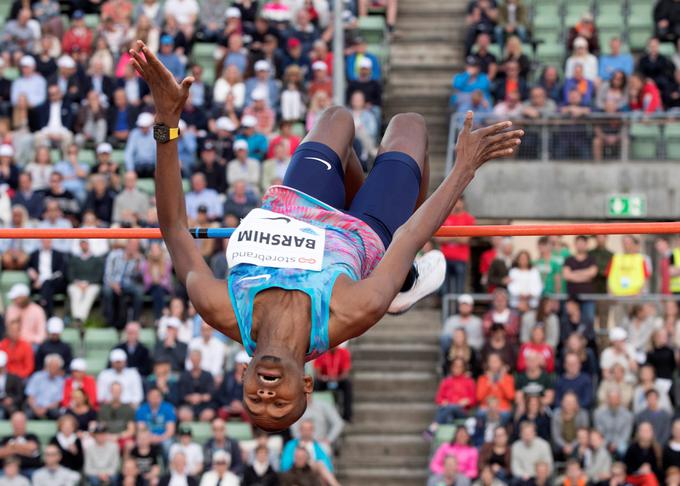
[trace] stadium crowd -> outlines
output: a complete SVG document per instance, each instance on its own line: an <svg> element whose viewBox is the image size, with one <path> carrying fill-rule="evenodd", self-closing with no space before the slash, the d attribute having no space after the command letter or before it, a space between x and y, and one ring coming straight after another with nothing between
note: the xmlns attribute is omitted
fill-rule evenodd
<svg viewBox="0 0 680 486"><path fill-rule="evenodd" d="M270 186L281 182L291 155L319 113L333 102L330 2L326 0L142 1L119 0L23 1L12 2L0 39L0 222L10 228L157 227L153 182L156 149L152 134L154 106L147 87L131 67L127 50L136 39L144 40L179 81L188 74L196 78L182 116L179 149L191 225L235 227ZM242 377L249 358L238 346L203 323L188 301L185 290L174 283L170 260L161 241L47 240L2 240L0 249L4 290L2 340L0 344L0 416L11 423L11 434L0 439L0 486L85 484L96 485L336 485L332 459L345 422L352 418L349 350L333 349L313 364L317 388L339 396L340 414L327 393L313 394L304 417L290 430L272 436L250 429L242 403ZM365 164L373 156L381 125L382 67L359 34L358 19L377 3L386 7L387 30L394 28L396 1L345 1L347 103L356 121L358 155ZM75 329L87 336L92 325L117 329L122 339L95 359L64 338L64 332ZM202 239L196 243L217 277L226 278L227 267L223 242ZM57 434L46 438L30 432L37 421L57 421ZM140 336L147 326L158 330L149 345ZM234 426L242 440L229 437Z"/></svg>
<svg viewBox="0 0 680 486"><path fill-rule="evenodd" d="M431 485L583 485L654 486L659 484L676 485L680 479L680 418L676 369L680 355L680 323L677 296L680 291L680 238L657 237L653 242L655 255L645 255L641 240L634 236L623 236L620 250L612 251L606 236L577 237L569 245L561 237L539 237L535 251L515 250L513 239L493 238L491 246L474 260L481 278L479 285L488 298L476 303L472 295L465 293L472 260L469 240L457 238L439 239L448 264L447 291L457 295L456 312L445 319L441 335L443 375L435 399L437 411L424 437L436 441L430 467ZM445 225L475 225L461 199Z"/></svg>

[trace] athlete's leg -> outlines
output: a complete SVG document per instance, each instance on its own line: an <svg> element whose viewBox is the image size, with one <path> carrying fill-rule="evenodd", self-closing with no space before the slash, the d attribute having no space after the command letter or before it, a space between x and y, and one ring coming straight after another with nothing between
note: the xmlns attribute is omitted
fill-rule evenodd
<svg viewBox="0 0 680 486"><path fill-rule="evenodd" d="M363 183L363 171L352 146L354 138L354 122L350 113L344 107L330 107L321 114L320 118L293 155L290 165L284 180L284 185L300 190L338 209L345 209Z"/></svg>

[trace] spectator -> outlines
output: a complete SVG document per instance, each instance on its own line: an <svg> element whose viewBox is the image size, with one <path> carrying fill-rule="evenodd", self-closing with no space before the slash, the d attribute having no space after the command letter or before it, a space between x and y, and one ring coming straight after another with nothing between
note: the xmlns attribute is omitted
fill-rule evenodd
<svg viewBox="0 0 680 486"><path fill-rule="evenodd" d="M135 412L130 404L126 404L121 401L122 397L122 388L121 384L117 382L112 382L110 389L111 398L109 402L102 405L97 415L97 420L100 424L104 425L115 440L122 444L128 445L130 441L134 438Z"/></svg>
<svg viewBox="0 0 680 486"><path fill-rule="evenodd" d="M215 418L211 423L212 436L205 444L203 453L205 460L206 469L212 467L212 459L216 453L220 451L228 454L231 459L228 468L233 472L237 474L241 474L244 467L241 451L238 441L228 436L228 430L226 422L220 418Z"/></svg>
<svg viewBox="0 0 680 486"><path fill-rule="evenodd" d="M46 329L46 317L43 308L30 300L30 290L24 283L13 284L6 296L11 303L7 309L5 316L5 322L10 323L15 320L19 323L21 339L36 347L43 342L47 334Z"/></svg>
<svg viewBox="0 0 680 486"><path fill-rule="evenodd" d="M524 354L523 370L517 373L515 378L516 390L516 415L521 415L524 411L525 400L528 395L540 395L541 401L545 407L551 407L554 400L554 386L555 386L553 374L546 371L546 357L540 353L534 352L523 353L520 349L520 359ZM552 357L552 349L548 355Z"/></svg>
<svg viewBox="0 0 680 486"><path fill-rule="evenodd" d="M248 143L244 140L237 140L234 144L234 150L237 157L227 165L227 181L232 187L238 181L242 181L246 182L248 191L257 191L259 187L260 175L260 165L256 159L249 157L248 150Z"/></svg>
<svg viewBox="0 0 680 486"><path fill-rule="evenodd" d="M12 82L11 93L11 100L12 106L17 106L21 97L25 97L29 109L37 108L45 102L47 93L47 85L44 77L36 72L36 61L31 55L24 55L19 62L20 76ZM21 22L25 15L30 18L30 10L28 13L21 15L19 22Z"/></svg>
<svg viewBox="0 0 680 486"><path fill-rule="evenodd" d="M513 344L508 340L505 326L497 323L492 325L489 331L489 335L484 346L481 351L481 361L485 362L489 355L493 353L499 354L502 358L504 363L512 363L516 362L516 353ZM454 338L456 332L454 330Z"/></svg>
<svg viewBox="0 0 680 486"><path fill-rule="evenodd" d="M628 91L629 95L628 106L633 111L640 111L647 115L662 111L664 108L662 102L661 93L654 80L634 73L629 79L629 87Z"/></svg>
<svg viewBox="0 0 680 486"><path fill-rule="evenodd" d="M626 342L628 334L622 327L614 327L609 332L609 336L610 346L604 349L600 357L600 367L602 371L602 375L606 380L610 376L612 367L616 364L620 364L624 369L628 379L634 379L634 373L637 371L638 365L636 361L634 348Z"/></svg>
<svg viewBox="0 0 680 486"><path fill-rule="evenodd" d="M184 365L188 349L187 344L178 340L179 320L175 318L167 319L165 335L161 340L157 341L153 354L155 361L162 360L169 362L173 371L178 372L184 369Z"/></svg>
<svg viewBox="0 0 680 486"><path fill-rule="evenodd" d="M562 108L562 113L574 117L582 117L590 112L589 106L593 103L595 94L595 87L593 82L589 79L585 78L584 69L582 64L575 64L571 76L567 76L563 90L563 105L567 105ZM575 91L579 94L578 100L571 94ZM579 111L578 107L582 108Z"/></svg>
<svg viewBox="0 0 680 486"><path fill-rule="evenodd" d="M0 351L0 386L0 412L0 416L3 420L9 418L14 412L22 407L24 396L24 387L22 381L18 376L7 371L7 367L8 359L7 355L4 351Z"/></svg>
<svg viewBox="0 0 680 486"><path fill-rule="evenodd" d="M468 276L468 268L470 257L470 251L469 238L438 238L437 240L446 259L447 263L446 293L460 294L465 292L466 281ZM464 225L471 226L475 224L475 219L470 213L466 211L464 198L460 197L454 206L450 214L445 221L444 225Z"/></svg>
<svg viewBox="0 0 680 486"><path fill-rule="evenodd" d="M187 315L185 302L179 295L171 298L167 309L167 313L159 320L157 328L157 334L158 340L163 340L166 336L166 330L169 323L179 329L177 336L178 340L184 343L189 343L193 337L195 332L196 326L192 319Z"/></svg>
<svg viewBox="0 0 680 486"><path fill-rule="evenodd" d="M27 422L26 415L21 411L15 411L10 418L10 423L12 432L9 436L3 437L0 443L0 458L17 457L20 462L22 472L27 475L30 475L42 465L41 457L40 444L39 440L36 435L27 431Z"/></svg>
<svg viewBox="0 0 680 486"><path fill-rule="evenodd" d="M116 346L114 349L120 349L125 352L127 359L127 364L132 368L137 369L140 375L146 377L151 373L153 363L151 357L150 352L146 345L139 341L141 327L139 322L131 321L126 324L125 329L125 340Z"/></svg>
<svg viewBox="0 0 680 486"><path fill-rule="evenodd" d="M150 207L148 196L137 188L137 174L134 172L126 172L124 178L124 189L115 198L113 208L113 222L121 222L125 218L133 217L140 219L146 215Z"/></svg>
<svg viewBox="0 0 680 486"><path fill-rule="evenodd" d="M556 150L557 156L567 159L575 159L586 158L590 155L588 151L590 144L574 144L566 140L588 140L588 135L587 128L582 120L591 113L591 109L588 105L592 100L594 93L594 89L592 83L582 78L580 73L581 68L577 67L575 71L577 78L568 79L565 85L565 104L560 111L562 118L569 120L569 124L562 129L560 134L560 138L554 142L557 145ZM577 84L586 91L582 93L579 89L575 87Z"/></svg>
<svg viewBox="0 0 680 486"><path fill-rule="evenodd" d="M564 373L558 377L555 387L555 399L556 403L561 403L565 395L572 393L576 396L579 406L584 409L589 409L593 402L593 387L591 378L589 374L583 372L581 362L579 356L575 353L568 353L564 361Z"/></svg>
<svg viewBox="0 0 680 486"><path fill-rule="evenodd" d="M255 456L251 464L246 467L244 474L243 485L246 486L257 486L258 484L264 486L273 486L274 484L278 484L278 476L271 463L269 457L269 452L266 446L262 445L258 445L255 450Z"/></svg>
<svg viewBox="0 0 680 486"><path fill-rule="evenodd" d="M466 19L465 50L466 55L469 55L471 49L475 42L476 37L481 33L487 33L491 35L494 31L498 18L498 10L495 0L473 0L468 2Z"/></svg>
<svg viewBox="0 0 680 486"><path fill-rule="evenodd" d="M136 464L140 475L149 483L156 482L159 478L160 474L161 452L159 446L151 444L151 432L145 427L137 427L136 440L130 452L129 456Z"/></svg>
<svg viewBox="0 0 680 486"><path fill-rule="evenodd" d="M314 367L316 374L316 379L315 384L319 390L341 391L343 400L342 403L343 419L349 422L352 420L352 384L350 379L351 363L351 356L349 351L343 347L330 348L328 352L315 360Z"/></svg>
<svg viewBox="0 0 680 486"><path fill-rule="evenodd" d="M677 7L674 0L659 0L654 7L653 15L655 26L655 35L661 40L675 42L677 39L680 32L680 18L678 15Z"/></svg>
<svg viewBox="0 0 680 486"><path fill-rule="evenodd" d="M182 451L175 453L170 461L168 473L162 476L157 486L172 486L175 484L180 484L190 486L198 486L198 483L195 478L188 473L187 466L187 460L185 455Z"/></svg>
<svg viewBox="0 0 680 486"><path fill-rule="evenodd" d="M509 281L508 274L513 262L513 244L511 238L503 238L499 243L498 249L495 254L487 271L487 276L486 280L487 292L492 293L497 287L506 288Z"/></svg>
<svg viewBox="0 0 680 486"><path fill-rule="evenodd" d="M10 319L6 317L5 326L6 326L4 339L0 343L0 351L4 351L7 356L7 361L6 366L7 372L15 375L24 380L28 378L34 371L34 356L31 344L21 338L21 322L19 317L14 317ZM17 289L13 294L11 289L9 295L16 295ZM17 285L26 286L22 284L16 284L12 289L15 289ZM22 288L21 293L25 292Z"/></svg>
<svg viewBox="0 0 680 486"><path fill-rule="evenodd" d="M7 239L0 242L0 251L2 251L1 263L3 268L7 270L25 270L29 260L29 256L35 249L37 244L37 240L23 239ZM12 208L11 224L6 227L23 228L29 228L33 225L28 221L29 216L24 205L15 204Z"/></svg>
<svg viewBox="0 0 680 486"><path fill-rule="evenodd" d="M455 75L452 83L453 89L453 93L450 100L450 106L457 112L461 111L461 107L469 103L472 93L478 90L482 92L485 98L490 100L491 96L490 92L491 88L491 84L487 75L480 71L478 60L472 56L466 57L466 67L464 71Z"/></svg>
<svg viewBox="0 0 680 486"><path fill-rule="evenodd" d="M367 106L377 118L381 117L382 98L383 90L382 81L372 78L372 61L365 57L359 64L359 72L356 79L348 82L346 97L348 104L353 93L360 91L364 94L364 98ZM325 98L330 100L331 96L324 92ZM308 94L313 99L317 93L312 94ZM313 108L310 104L310 110Z"/></svg>
<svg viewBox="0 0 680 486"><path fill-rule="evenodd" d="M196 219L197 215L198 206L205 206L208 210L208 217L213 220L222 218L223 214L222 212L223 208L218 193L213 189L208 188L206 175L198 171L191 178L192 191L186 194L187 216L191 219ZM253 159L248 159L249 163Z"/></svg>
<svg viewBox="0 0 680 486"><path fill-rule="evenodd" d="M245 140L248 145L248 156L251 158L261 162L266 156L268 145L267 137L256 130L257 123L257 118L251 115L244 115L241 120L241 133L236 140ZM235 142L234 147L235 156L238 156ZM231 180L228 174L227 179L231 185Z"/></svg>
<svg viewBox="0 0 680 486"><path fill-rule="evenodd" d="M625 454L623 461L629 474L629 481L645 485L657 484L661 476L661 449L655 438L653 425L648 422L642 422L637 426L637 430L634 442L632 442Z"/></svg>
<svg viewBox="0 0 680 486"><path fill-rule="evenodd" d="M20 463L19 459L13 456L9 456L4 460L3 471L3 475L0 479L0 486L31 486L30 481L25 476L21 475L19 469Z"/></svg>
<svg viewBox="0 0 680 486"><path fill-rule="evenodd" d="M103 486L113 483L117 478L120 465L120 456L118 446L109 436L107 428L102 425L98 425L93 433L93 440L91 439L85 447L85 453L84 474L91 485L96 486Z"/></svg>
<svg viewBox="0 0 680 486"><path fill-rule="evenodd" d="M536 426L530 421L520 423L520 438L511 446L511 471L512 475L522 481L526 482L535 477L539 468L538 465L542 463L546 465L548 474L552 473L553 465L553 456L548 442L541 438L536 436Z"/></svg>
<svg viewBox="0 0 680 486"><path fill-rule="evenodd" d="M279 478L279 484L282 486L296 486L300 485L309 486L320 486L323 484L315 464L310 461L310 454L305 448L297 447L293 451L293 459L292 466L286 471L281 474Z"/></svg>
<svg viewBox="0 0 680 486"><path fill-rule="evenodd" d="M628 333L628 343L633 346L637 353L645 353L650 346L652 334L654 333L656 316L656 307L652 304L637 304L632 306L628 317L624 322L624 328Z"/></svg>
<svg viewBox="0 0 680 486"><path fill-rule="evenodd" d="M314 440L317 441L330 458L333 454L333 448L342 433L344 427L344 423L337 411L335 406L321 400L315 400L312 395L309 395L307 401L307 408L300 419L290 428L294 438L300 438L302 433L301 430L302 424L307 421L312 422L314 427Z"/></svg>
<svg viewBox="0 0 680 486"><path fill-rule="evenodd" d="M526 80L530 73L531 65L531 61L528 56L524 54L522 44L518 37L513 36L508 39L505 48L505 53L500 70L501 79L505 78L510 80L510 82L506 81L503 89L506 94L512 91L519 91L522 99L526 99L528 92L528 88Z"/></svg>
<svg viewBox="0 0 680 486"><path fill-rule="evenodd" d="M45 357L45 370L38 371L31 376L26 385L27 411L31 418L40 419L48 419L55 420L60 414L60 405L63 395L64 384L63 369L64 361L58 354L51 354Z"/></svg>
<svg viewBox="0 0 680 486"><path fill-rule="evenodd" d="M499 324L504 327L508 336L511 340L516 341L519 334L519 315L515 310L510 308L508 304L508 293L504 288L500 288L493 291L492 308L484 314L482 321L485 335L488 336L493 324Z"/></svg>
<svg viewBox="0 0 680 486"><path fill-rule="evenodd" d="M93 255L90 249L90 244L89 240L83 239L79 241L80 255L70 257L67 269L67 279L69 283L67 289L71 311L71 317L76 321L82 323L88 319L91 309L101 290L101 282L103 281L104 269L104 263L103 258Z"/></svg>
<svg viewBox="0 0 680 486"><path fill-rule="evenodd" d="M559 77L559 73L556 67L552 66L546 66L541 75L538 83L545 91L549 99L561 105L563 98L563 92Z"/></svg>
<svg viewBox="0 0 680 486"><path fill-rule="evenodd" d="M272 74L272 69L270 63L265 60L259 60L254 65L254 70L255 76L247 80L245 84L245 105L250 107L254 100L253 96L256 92L261 101L265 102L272 109L276 110L279 106L280 92L280 88ZM244 106L242 102L240 106ZM237 107L240 104L236 103Z"/></svg>
<svg viewBox="0 0 680 486"><path fill-rule="evenodd" d="M246 89L242 79L242 75L238 68L234 65L228 65L223 71L221 77L216 80L213 90L213 104L221 104L226 103L228 95L233 95L233 104L236 109L242 109L245 103L245 95ZM268 70L267 74L269 78Z"/></svg>
<svg viewBox="0 0 680 486"><path fill-rule="evenodd" d="M585 12L581 17L580 21L573 27L571 27L568 34L566 46L567 50L572 48L577 49L573 42L580 37L587 41L587 48L589 52L596 54L600 51L599 35L597 27L595 26L593 17L590 12Z"/></svg>
<svg viewBox="0 0 680 486"><path fill-rule="evenodd" d="M127 355L122 349L114 349L109 356L111 367L104 370L100 373L97 379L97 394L98 402L102 403L109 403L113 399L111 391L111 385L116 382L121 384L123 391L121 398L122 403L136 406L143 401L143 392L141 378L138 371L134 368L126 367Z"/></svg>
<svg viewBox="0 0 680 486"><path fill-rule="evenodd" d="M328 70L328 65L323 60L317 60L312 63L312 80L308 83L307 94L311 97L318 91L324 91L329 97L333 97L333 88L332 79L329 75Z"/></svg>
<svg viewBox="0 0 680 486"><path fill-rule="evenodd" d="M362 37L354 37L349 53L346 59L346 73L348 81L354 81L358 79L362 68L370 68L372 73L371 79L376 80L381 80L381 67L378 58L371 53L367 52L368 46L367 42Z"/></svg>
<svg viewBox="0 0 680 486"><path fill-rule="evenodd" d="M597 92L595 104L596 108L611 114L626 110L628 105L627 82L626 75L621 71L615 71L611 76L609 81L603 82ZM607 104L613 104L613 108L607 108Z"/></svg>
<svg viewBox="0 0 680 486"><path fill-rule="evenodd" d="M526 42L528 38L528 12L526 7L521 0L507 0L502 3L498 9L498 23L495 29L496 40L502 47L507 38L511 36L517 36L522 42Z"/></svg>
<svg viewBox="0 0 680 486"><path fill-rule="evenodd" d="M192 339L188 347L189 351L199 350L201 354L201 359L200 368L210 373L216 382L220 382L224 373L226 354L226 349L224 343L215 336L216 331L206 323L202 321L200 329L200 335ZM185 365L186 370L193 371L193 365L190 359L187 359Z"/></svg>
<svg viewBox="0 0 680 486"><path fill-rule="evenodd" d="M64 391L60 407L65 408L70 406L72 393L76 390L81 390L87 397L89 402L93 407L97 407L97 395L96 382L94 377L86 374L87 369L87 365L85 360L81 358L76 358L71 361L69 366L71 375L65 378L63 390Z"/></svg>
<svg viewBox="0 0 680 486"><path fill-rule="evenodd" d="M584 78L592 83L594 83L598 75L598 58L589 52L588 43L586 39L579 37L574 40L573 43L574 50L572 55L567 59L565 69L565 76L567 79L576 77L576 67L581 64L583 71L583 78Z"/></svg>
<svg viewBox="0 0 680 486"><path fill-rule="evenodd" d="M200 486L238 486L240 482L239 478L234 473L230 472L229 468L231 461L231 457L227 452L219 450L215 452L212 457L212 462L213 466L211 470L204 473L201 480Z"/></svg>
<svg viewBox="0 0 680 486"><path fill-rule="evenodd" d="M455 432L453 439L449 444L442 444L435 453L430 463L430 470L432 474L443 474L445 470L445 457L452 456L456 458L458 466L458 471L463 475L470 479L476 478L478 473L477 465L478 461L478 451L474 446L470 445L470 435L465 427L458 427Z"/></svg>
<svg viewBox="0 0 680 486"><path fill-rule="evenodd" d="M227 189L226 171L224 166L218 161L217 157L216 146L212 141L208 140L203 145L200 152L200 160L194 174L203 174L207 183L208 188L215 191L219 194L224 194Z"/></svg>
<svg viewBox="0 0 680 486"><path fill-rule="evenodd" d="M459 460L456 455L446 455L443 459L441 471L439 474L433 474L427 483L428 486L437 486L441 484L460 486L470 486L470 478L459 468Z"/></svg>
<svg viewBox="0 0 680 486"><path fill-rule="evenodd" d="M614 391L620 395L621 402L626 409L630 409L633 399L633 385L626 380L626 375L625 368L619 363L615 363L610 369L608 378L600 382L597 394L599 404L603 404L606 400L607 395L610 391Z"/></svg>
<svg viewBox="0 0 680 486"><path fill-rule="evenodd" d="M299 432L299 438L292 439L285 444L281 457L281 463L280 470L284 473L292 469L296 466L296 462L297 450L301 448L312 451L313 457L311 460L312 468L326 481L332 484L337 484L333 472L333 466L331 462L331 458L326 454L321 446L314 438L314 423L310 420L306 420L300 423Z"/></svg>
<svg viewBox="0 0 680 486"><path fill-rule="evenodd" d="M174 51L174 41L172 36L168 34L163 34L160 39L160 48L157 55L158 59L173 75L179 83L184 78L185 68L181 60ZM190 3L183 0L179 0L179 3ZM172 2L178 3L177 0L169 0Z"/></svg>
<svg viewBox="0 0 680 486"><path fill-rule="evenodd" d="M612 474L612 457L606 447L602 433L596 428L590 430L590 441L591 457L586 466L586 472L590 481L599 482L608 481Z"/></svg>
<svg viewBox="0 0 680 486"><path fill-rule="evenodd" d="M594 413L594 426L604 439L608 451L613 454L620 456L624 454L628 447L628 443L632 433L633 425L633 415L622 403L621 394L617 389L612 389L607 392L606 399L606 404L601 405Z"/></svg>
<svg viewBox="0 0 680 486"><path fill-rule="evenodd" d="M60 199L65 199L69 197L70 201L63 201L70 207L64 207L64 211L77 217L81 211L79 202L85 199L86 195L86 180L90 169L88 165L79 161L79 146L75 143L68 146L66 158L55 164L54 173L61 175ZM54 195L48 194L47 198Z"/></svg>
<svg viewBox="0 0 680 486"><path fill-rule="evenodd" d="M40 219L43 213L44 207L44 196L42 192L33 190L33 182L31 172L28 172L28 165L22 173L18 174L18 186L12 198L13 212L17 206L22 206L28 211L28 215L32 219ZM19 222L13 218L12 223L15 227ZM47 153L38 149L36 153ZM24 218L23 224L26 224L28 218ZM36 244L28 240L23 240L28 242L32 245Z"/></svg>
<svg viewBox="0 0 680 486"><path fill-rule="evenodd" d="M186 470L188 476L195 477L200 477L203 470L204 458L201 446L192 440L192 431L190 427L181 425L178 429L178 441L171 446L169 452L169 458L171 462L174 455L178 453L183 454L186 459Z"/></svg>
<svg viewBox="0 0 680 486"><path fill-rule="evenodd" d="M107 127L109 139L112 144L119 146L126 143L135 127L136 122L139 120L139 109L128 101L127 95L128 91L128 84L139 92L139 80L136 79L128 83L126 81L125 88L117 88L113 93L112 102L107 111ZM143 117L140 121L147 122Z"/></svg>
<svg viewBox="0 0 680 486"><path fill-rule="evenodd" d="M668 475L669 468L676 467L680 458L680 420L676 418L673 422L671 432L671 436L667 444L665 444L662 455L662 464L664 472Z"/></svg>
<svg viewBox="0 0 680 486"><path fill-rule="evenodd" d="M104 273L104 279L102 291L102 300L103 312L106 322L120 330L128 320L129 313L132 309L132 320L138 320L141 313L143 295L142 288L139 282L140 278L139 266L142 258L140 254L138 240L130 239L125 244L125 248L113 250L106 258Z"/></svg>
<svg viewBox="0 0 680 486"><path fill-rule="evenodd" d="M91 184L91 189L87 194L84 206L84 210L93 211L98 220L109 225L112 221L113 210L116 193L108 187L106 177L101 174L95 174L90 178ZM97 154L100 155L106 153L110 154L112 149L109 143L102 143L97 148Z"/></svg>
<svg viewBox="0 0 680 486"><path fill-rule="evenodd" d="M45 447L44 456L45 465L34 472L32 479L33 485L54 484L54 485L75 486L79 483L81 478L79 473L61 465L62 455L59 448L55 445L49 445Z"/></svg>
<svg viewBox="0 0 680 486"><path fill-rule="evenodd" d="M245 351L240 351L235 358L234 370L230 373L226 375L216 394L216 399L220 408L219 415L224 418L231 416L236 417L245 417L245 410L243 406L243 378L247 365L251 359Z"/></svg>
<svg viewBox="0 0 680 486"><path fill-rule="evenodd" d="M474 299L468 294L464 294L459 296L457 300L458 306L458 313L447 318L442 329L440 340L441 350L444 355L447 355L453 339L453 334L456 329L464 329L467 339L468 344L478 352L484 344L484 337L482 329L482 320L477 316L473 314L474 304Z"/></svg>
<svg viewBox="0 0 680 486"><path fill-rule="evenodd" d="M79 222L81 218L81 210L80 203L74 193L64 188L63 183L64 178L61 172L57 171L56 166L55 169L49 176L49 186L44 190L44 194L46 201L56 201L63 214L73 223Z"/></svg>
<svg viewBox="0 0 680 486"><path fill-rule="evenodd" d="M224 215L232 215L238 218L243 218L253 209L259 206L260 202L253 192L248 190L248 186L246 182L242 180L238 180L232 184L232 188L227 195L227 199L224 204Z"/></svg>
<svg viewBox="0 0 680 486"><path fill-rule="evenodd" d="M247 51L243 46L243 38L241 34L237 33L232 33L227 40L227 49L223 64L223 68L234 65L242 75L244 73L248 63L247 55Z"/></svg>
<svg viewBox="0 0 680 486"><path fill-rule="evenodd" d="M160 445L167 454L175 434L175 427L176 417L174 408L169 402L165 401L159 389L155 388L151 388L147 393L147 400L136 410L135 419L138 427L145 427L152 433L151 443L155 445Z"/></svg>
<svg viewBox="0 0 680 486"><path fill-rule="evenodd" d="M637 413L635 417L635 421L638 426L642 423L648 423L652 425L654 432L654 436L659 443L665 443L670 436L672 419L670 413L666 410L660 407L659 392L654 388L650 388L645 392L646 406L643 410Z"/></svg>
<svg viewBox="0 0 680 486"><path fill-rule="evenodd" d="M496 353L490 353L486 360L486 372L477 379L476 399L482 414L488 407L488 402L490 398L494 398L498 400L498 407L501 412L507 416L509 416L511 409L511 404L514 398L515 392L514 380L512 375L507 372L507 368L500 355Z"/></svg>
<svg viewBox="0 0 680 486"><path fill-rule="evenodd" d="M82 443L77 434L78 428L77 419L73 416L67 414L59 417L57 424L57 434L50 440L50 444L56 446L59 450L61 457L60 465L73 471L78 472L82 470L84 463L84 452Z"/></svg>
<svg viewBox="0 0 680 486"><path fill-rule="evenodd" d="M646 53L638 60L638 69L641 75L649 79L652 79L661 92L667 89L672 78L673 78L674 66L671 60L667 57L659 52L660 44L658 38L651 38L648 42Z"/></svg>
<svg viewBox="0 0 680 486"><path fill-rule="evenodd" d="M514 261L509 274L508 290L511 297L512 305L515 308L520 301L528 302L530 307L535 308L538 304L538 299L542 292L542 284L540 275L537 269L532 268L531 259L529 253L525 251L520 251Z"/></svg>
<svg viewBox="0 0 680 486"><path fill-rule="evenodd" d="M567 293L571 295L590 294L594 293L593 280L597 274L597 266L594 259L588 253L588 239L584 236L577 236L575 240L575 253L565 260L563 268L563 277L566 284ZM595 318L595 302L580 300L580 307L583 318L592 322Z"/></svg>
<svg viewBox="0 0 680 486"><path fill-rule="evenodd" d="M151 128L154 122L154 118L152 114L148 113L140 113L136 122L137 127L131 131L127 140L125 151L125 167L128 172L134 172L141 177L152 177L155 169L156 149L156 143L153 137L153 133Z"/></svg>
<svg viewBox="0 0 680 486"><path fill-rule="evenodd" d="M71 401L66 412L74 417L77 420L79 432L85 432L91 430L91 426L95 425L97 415L90 404L87 395L81 390L74 390L71 395Z"/></svg>
<svg viewBox="0 0 680 486"><path fill-rule="evenodd" d="M550 345L546 344L546 331L544 325L538 324L531 330L530 339L528 342L522 344L519 351L516 369L520 372L525 371L527 365L526 363L528 356L533 355L539 356L539 360L540 366L550 373L554 372L554 351Z"/></svg>
<svg viewBox="0 0 680 486"><path fill-rule="evenodd" d="M622 42L619 37L614 37L610 39L610 50L609 54L604 54L599 57L599 77L601 81L610 81L616 72L621 72L626 76L633 74L634 68L634 63L632 55L626 52L621 53Z"/></svg>
<svg viewBox="0 0 680 486"><path fill-rule="evenodd" d="M280 141L275 145L270 144L270 148L273 148L273 156L265 161L262 166L261 189L262 194L271 186L283 181L286 172L290 164L289 145L288 141L284 139L280 139Z"/></svg>
<svg viewBox="0 0 680 486"><path fill-rule="evenodd" d="M51 354L55 354L61 357L64 364L67 368L72 359L72 351L70 345L61 340L61 335L64 329L64 323L62 319L58 317L53 317L48 320L46 325L47 331L47 338L38 348L35 354L35 370L41 370L43 366L46 357Z"/></svg>
<svg viewBox="0 0 680 486"><path fill-rule="evenodd" d="M178 383L178 388L179 394L182 398L181 407L179 411L179 420L188 422L197 419L201 421L210 421L214 416L214 409L212 399L214 380L211 374L201 369L202 354L199 349L192 349L188 354L187 359L191 362L192 366L191 371L184 371L180 376Z"/></svg>
<svg viewBox="0 0 680 486"><path fill-rule="evenodd" d="M36 108L35 117L35 126L31 128L35 132L36 142L40 145L59 144L65 153L73 141L73 126L75 119L68 100L64 98L63 93L57 85L52 85L47 88L48 99Z"/></svg>
<svg viewBox="0 0 680 486"><path fill-rule="evenodd" d="M556 312L556 301L544 295L540 300L536 310L530 310L523 313L521 321L520 336L520 342L525 343L529 342L531 338L531 333L535 326L543 326L545 334L545 342L554 350L558 348L560 335L560 324Z"/></svg>
<svg viewBox="0 0 680 486"><path fill-rule="evenodd" d="M676 364L675 354L669 343L669 338L667 330L662 328L653 331L651 343L653 345L646 355L646 364L653 366L658 382L663 382L668 386L672 386L673 371L674 371Z"/></svg>
<svg viewBox="0 0 680 486"><path fill-rule="evenodd" d="M54 295L62 293L65 289L65 277L67 261L66 255L52 248L52 239L41 239L41 249L35 251L30 255L27 270L27 274L31 280L31 285L35 292L39 294L39 303L45 312L39 312L29 304L19 310L22 321L22 336L34 345L38 345L46 338L45 323L44 318L46 313L52 315L54 304Z"/></svg>
<svg viewBox="0 0 680 486"><path fill-rule="evenodd" d="M573 392L569 391L563 394L559 402L561 406L554 411L551 422L551 432L553 447L557 458L570 458L575 451L578 445L577 430L589 427L589 418L586 410L582 409L579 404L579 397Z"/></svg>

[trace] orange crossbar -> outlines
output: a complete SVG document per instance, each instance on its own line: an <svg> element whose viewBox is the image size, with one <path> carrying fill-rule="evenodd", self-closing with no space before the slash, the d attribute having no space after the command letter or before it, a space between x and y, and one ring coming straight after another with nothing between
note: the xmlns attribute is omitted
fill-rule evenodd
<svg viewBox="0 0 680 486"><path fill-rule="evenodd" d="M436 236L449 237L459 236L468 237L511 236L575 235L614 234L665 234L680 233L680 222L629 222L627 223L602 223L534 225L498 225L476 226L444 226L437 231ZM161 231L156 228L76 228L70 229L32 228L0 228L0 239L161 239Z"/></svg>

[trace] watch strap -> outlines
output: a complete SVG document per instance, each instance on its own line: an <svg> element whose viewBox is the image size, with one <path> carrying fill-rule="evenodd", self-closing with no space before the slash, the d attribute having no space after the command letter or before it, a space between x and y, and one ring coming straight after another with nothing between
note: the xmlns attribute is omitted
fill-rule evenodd
<svg viewBox="0 0 680 486"><path fill-rule="evenodd" d="M169 138L167 139L171 141L177 139L179 136L180 131L179 128L169 128L168 131Z"/></svg>

